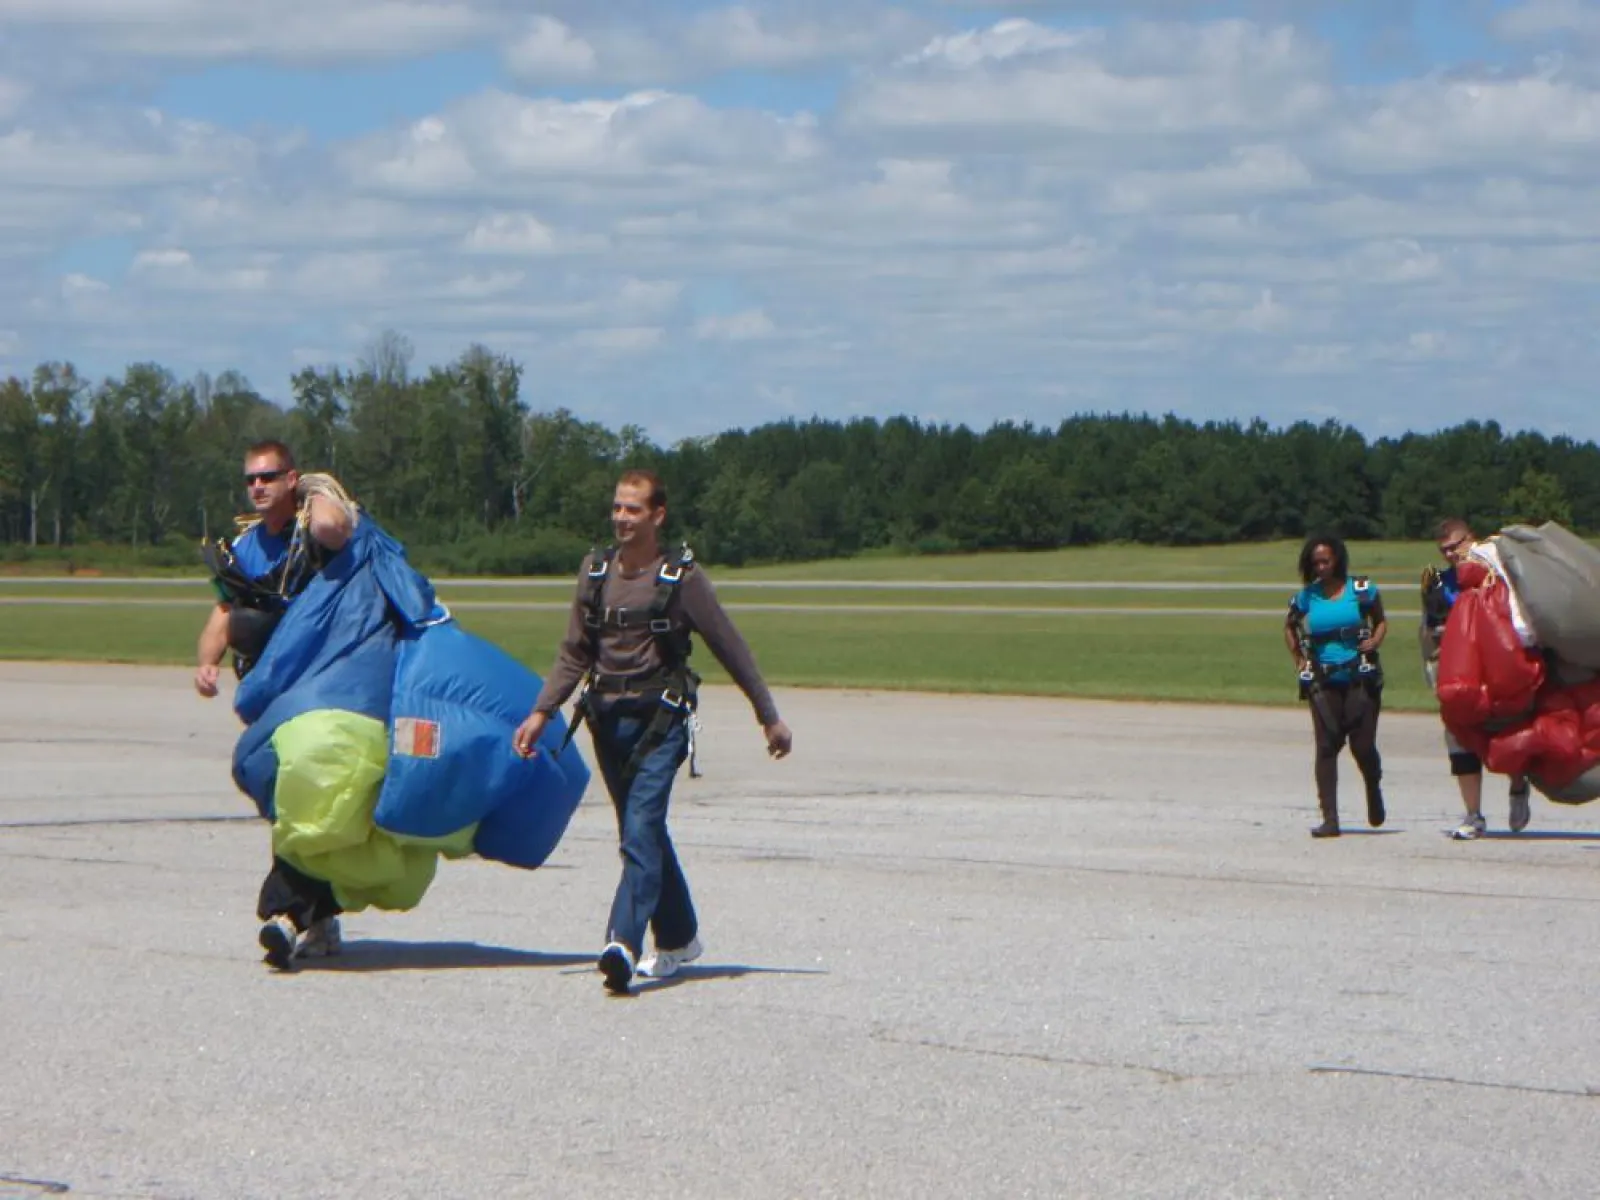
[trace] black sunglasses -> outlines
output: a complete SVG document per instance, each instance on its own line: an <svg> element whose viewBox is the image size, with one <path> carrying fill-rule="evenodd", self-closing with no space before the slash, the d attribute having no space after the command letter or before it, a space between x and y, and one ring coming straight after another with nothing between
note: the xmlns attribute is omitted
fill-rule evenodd
<svg viewBox="0 0 1600 1200"><path fill-rule="evenodd" d="M286 475L287 470L274 470L244 474L244 481L248 487L257 483L270 483L275 482Z"/></svg>

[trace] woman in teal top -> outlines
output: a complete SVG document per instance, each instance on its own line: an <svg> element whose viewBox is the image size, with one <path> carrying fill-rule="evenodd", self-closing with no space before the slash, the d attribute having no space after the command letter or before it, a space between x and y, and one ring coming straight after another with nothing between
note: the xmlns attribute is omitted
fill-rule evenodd
<svg viewBox="0 0 1600 1200"><path fill-rule="evenodd" d="M1339 537L1319 534L1306 539L1297 564L1304 586L1290 601L1283 637L1300 674L1302 695L1311 708L1316 752L1314 772L1323 822L1311 831L1314 838L1337 837L1340 833L1337 801L1338 755L1347 742L1365 783L1369 824L1376 828L1385 822L1386 812L1380 784L1382 769L1376 738L1383 680L1377 652L1388 632L1378 588L1363 577L1349 578L1347 548Z"/></svg>

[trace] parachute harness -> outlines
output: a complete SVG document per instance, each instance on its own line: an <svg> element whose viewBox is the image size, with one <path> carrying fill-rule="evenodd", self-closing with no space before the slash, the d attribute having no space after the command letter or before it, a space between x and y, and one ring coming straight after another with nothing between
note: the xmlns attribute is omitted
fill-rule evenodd
<svg viewBox="0 0 1600 1200"><path fill-rule="evenodd" d="M697 709L699 677L688 664L693 644L688 630L672 619L681 601L680 587L695 564L692 550L685 543L676 559L665 560L657 571L655 591L646 609L608 608L604 602L604 587L616 555L615 546L594 557L586 579L583 620L590 650L590 667L574 707L574 716L563 743L563 750L583 721L595 722L597 697L606 695L635 694L655 698L656 704L651 720L622 771L624 786L628 785L645 760L660 746L680 719L687 724L690 777L700 777L697 762L697 737L700 727ZM661 659L661 667L644 675L608 675L599 671L601 637L605 628L624 629L647 627Z"/></svg>

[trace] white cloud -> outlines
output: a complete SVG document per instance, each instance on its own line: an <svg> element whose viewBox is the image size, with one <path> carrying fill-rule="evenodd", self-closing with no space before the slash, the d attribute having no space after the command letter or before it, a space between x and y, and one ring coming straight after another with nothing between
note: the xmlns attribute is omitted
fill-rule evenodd
<svg viewBox="0 0 1600 1200"><path fill-rule="evenodd" d="M583 330L574 333L568 341L569 345L578 349L627 354L644 352L658 347L664 339L665 331L658 327L620 327Z"/></svg>
<svg viewBox="0 0 1600 1200"><path fill-rule="evenodd" d="M1494 21L1495 28L1502 36L1517 39L1533 39L1556 33L1574 33L1583 38L1600 40L1600 6L1580 0L1528 0L1522 4L1496 14Z"/></svg>
<svg viewBox="0 0 1600 1200"><path fill-rule="evenodd" d="M181 371L237 366L278 394L299 364L353 359L377 331L394 327L416 342L419 364L451 358L473 340L525 358L541 405L565 404L616 424L647 362L653 395L695 397L656 408L663 437L752 423L779 414L924 412L982 424L1000 412L1051 423L1075 406L1285 419L1328 410L1365 426L1491 415L1516 394L1518 421L1600 437L1590 389L1600 351L1580 326L1600 264L1600 94L1568 58L1508 62L1493 72L1459 63L1374 84L1341 77L1338 57L1278 4L1281 23L1102 21L1079 9L1069 27L1040 15L1065 6L1015 5L1036 17L956 26L935 12L782 1L665 19L655 7L543 3L539 19L492 0L461 0L450 28L480 28L528 86L479 84L424 113L339 135L236 130L134 106L117 92L20 94L1 130L0 294L9 355L76 358L91 374L155 356ZM317 53L246 5L164 1L0 3L0 14L59 40L58 52L131 47L163 27L189 52L311 62ZM405 53L407 31L357 33L384 4L356 0L331 31L333 53ZM714 71L744 72L701 94L689 81ZM849 80L836 107L827 92L836 73ZM0 59L0 75L44 86Z"/></svg>
<svg viewBox="0 0 1600 1200"><path fill-rule="evenodd" d="M156 271L186 268L192 266L193 258L187 251L180 249L152 249L139 252L133 259L132 266L133 271Z"/></svg>
<svg viewBox="0 0 1600 1200"><path fill-rule="evenodd" d="M489 90L461 101L441 115L423 118L401 133L367 138L346 148L342 156L347 175L358 186L414 195L504 195L598 179L622 187L630 178L666 190L676 184L717 171L747 173L803 164L821 153L815 121L805 115L789 118L745 111L713 109L692 96L656 91L631 93L615 100L564 101Z"/></svg>
<svg viewBox="0 0 1600 1200"><path fill-rule="evenodd" d="M510 43L505 52L506 65L517 76L530 81L581 79L594 73L598 60L594 47L561 21L547 15L539 15L532 18L525 32Z"/></svg>
<svg viewBox="0 0 1600 1200"><path fill-rule="evenodd" d="M420 0L343 0L335 6L315 0L278 0L268 5L246 0L0 0L0 18L17 31L33 27L71 34L95 49L159 59L264 59L300 64L427 53L464 44L501 26L489 6Z"/></svg>
<svg viewBox="0 0 1600 1200"><path fill-rule="evenodd" d="M472 251L507 254L540 254L548 252L555 247L556 239L553 230L531 213L497 213L483 218L476 223L465 239L466 248Z"/></svg>
<svg viewBox="0 0 1600 1200"><path fill-rule="evenodd" d="M0 136L0 176L12 187L36 186L71 189L104 190L208 182L251 167L258 151L247 139L220 131L200 122L170 120L154 110L113 116L90 128L18 127Z"/></svg>
<svg viewBox="0 0 1600 1200"><path fill-rule="evenodd" d="M1360 120L1335 130L1331 140L1335 162L1353 169L1413 173L1431 168L1456 167L1480 173L1486 168L1516 162L1548 170L1591 171L1600 151L1600 92L1573 81L1541 74L1516 77L1409 81L1387 89Z"/></svg>
<svg viewBox="0 0 1600 1200"><path fill-rule="evenodd" d="M1296 126L1324 112L1330 101L1326 56L1291 27L1264 29L1238 20L1196 25L1140 25L1088 35L1068 35L1025 21L1004 21L993 27L931 41L922 51L867 79L850 99L846 113L855 125L886 130L1052 130L1099 134L1179 135L1188 133L1274 129Z"/></svg>
<svg viewBox="0 0 1600 1200"><path fill-rule="evenodd" d="M912 44L930 28L927 22L895 9L866 5L778 4L759 9L736 5L706 9L687 15L675 10L664 11L647 25L626 24L608 16L603 6L574 7L572 24L544 14L532 17L506 45L502 58L515 78L530 83L593 81L638 87L671 85L728 71L795 70L843 61L876 59Z"/></svg>
<svg viewBox="0 0 1600 1200"><path fill-rule="evenodd" d="M700 319L695 326L695 335L702 339L726 341L746 341L766 339L776 333L776 326L762 309L752 309L732 314L708 316Z"/></svg>
<svg viewBox="0 0 1600 1200"><path fill-rule="evenodd" d="M19 80L0 76L0 121L7 120L20 110L31 91L30 86Z"/></svg>
<svg viewBox="0 0 1600 1200"><path fill-rule="evenodd" d="M1097 31L1084 32L1056 30L1025 19L1002 20L990 28L972 29L932 39L918 51L903 57L899 65L934 62L962 68L971 68L987 62L1003 61L1025 55L1067 50L1103 40Z"/></svg>

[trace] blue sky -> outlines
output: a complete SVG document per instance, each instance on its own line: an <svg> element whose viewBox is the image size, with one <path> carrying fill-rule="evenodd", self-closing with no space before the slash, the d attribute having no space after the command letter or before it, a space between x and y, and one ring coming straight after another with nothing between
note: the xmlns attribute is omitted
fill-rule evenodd
<svg viewBox="0 0 1600 1200"><path fill-rule="evenodd" d="M788 417L904 414L980 427L1005 418L1050 424L1078 411L1169 411L1197 419L1342 420L1378 436L1478 419L1597 439L1595 303L1600 247L1600 7L1596 0L1290 0L870 4L804 0L744 4L477 0L350 0L335 9L301 0L0 0L0 363L1 374L64 358L95 377L152 359L182 375L236 368L277 399L303 365L353 364L386 329L409 339L419 369L482 343L525 364L528 400L671 439Z"/></svg>

